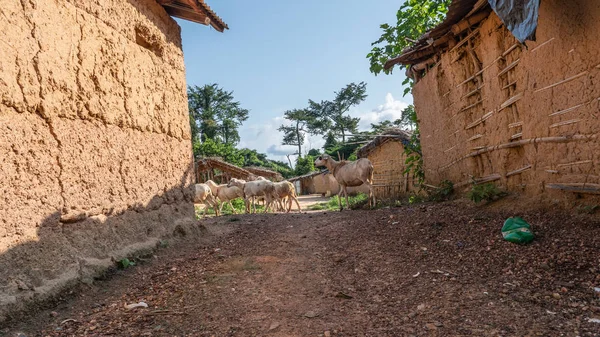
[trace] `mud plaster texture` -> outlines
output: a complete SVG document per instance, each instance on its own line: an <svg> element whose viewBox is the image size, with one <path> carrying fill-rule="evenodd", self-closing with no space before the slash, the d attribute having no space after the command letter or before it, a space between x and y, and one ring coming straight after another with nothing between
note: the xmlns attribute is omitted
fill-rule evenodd
<svg viewBox="0 0 600 337"><path fill-rule="evenodd" d="M155 246L159 238L194 232L194 212L188 187L193 182L192 161L183 57L179 27L154 0L88 0L66 1L4 0L0 9L0 270L0 321L6 317L7 312L22 308L32 300L43 300L74 281L88 279L128 254Z"/></svg>
<svg viewBox="0 0 600 337"><path fill-rule="evenodd" d="M574 193L548 188L549 183L575 183L600 184L600 138L598 138L600 93L600 45L596 39L600 34L600 2L593 0L581 0L568 2L549 0L541 2L537 42L527 42L527 47L519 45L494 13L483 22L471 42L444 52L439 63L415 85L413 92L421 129L426 178L430 184L438 184L445 179L450 180L460 189L469 189L472 179L492 180L510 191L517 192L536 200L565 205L573 201ZM489 149L498 145L535 139L539 142L510 147ZM541 137L568 137L566 142L544 142ZM468 52L469 44L473 53Z"/></svg>
<svg viewBox="0 0 600 337"><path fill-rule="evenodd" d="M374 167L373 183L374 193L377 199L391 200L395 200L405 196L408 192L413 190L415 181L404 173L406 166L406 155L404 152L404 147L400 141L389 140L379 145L367 154L367 158L370 160Z"/></svg>

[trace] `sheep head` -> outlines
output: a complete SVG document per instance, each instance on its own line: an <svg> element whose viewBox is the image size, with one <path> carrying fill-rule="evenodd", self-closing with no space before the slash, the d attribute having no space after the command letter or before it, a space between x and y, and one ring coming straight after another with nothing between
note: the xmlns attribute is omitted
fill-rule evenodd
<svg viewBox="0 0 600 337"><path fill-rule="evenodd" d="M243 189L243 184L244 186L245 181L234 178L233 178L228 182L227 187L231 187L233 186L238 187L242 189Z"/></svg>
<svg viewBox="0 0 600 337"><path fill-rule="evenodd" d="M323 166L327 166L328 161L330 160L330 156L326 154L323 154L316 159L314 163L315 167Z"/></svg>

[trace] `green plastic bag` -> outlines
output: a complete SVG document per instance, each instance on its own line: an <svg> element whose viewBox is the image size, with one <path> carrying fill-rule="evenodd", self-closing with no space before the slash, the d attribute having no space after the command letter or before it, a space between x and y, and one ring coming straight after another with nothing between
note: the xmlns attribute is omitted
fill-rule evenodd
<svg viewBox="0 0 600 337"><path fill-rule="evenodd" d="M531 242L534 238L530 225L520 217L515 217L513 218L508 218L505 222L502 228L502 234L504 239L510 242L516 243L523 244Z"/></svg>

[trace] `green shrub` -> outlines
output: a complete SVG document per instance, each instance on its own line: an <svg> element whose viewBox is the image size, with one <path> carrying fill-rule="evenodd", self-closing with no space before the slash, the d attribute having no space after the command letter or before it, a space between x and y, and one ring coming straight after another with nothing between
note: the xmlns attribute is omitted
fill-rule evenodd
<svg viewBox="0 0 600 337"><path fill-rule="evenodd" d="M329 210L331 211L339 209L338 199L337 195L332 197L326 202L312 205L308 207L311 210ZM360 208L368 202L368 194L360 193L355 196L350 196L348 197L350 205L350 208L355 209ZM345 197L341 197L341 202L344 208L347 208Z"/></svg>
<svg viewBox="0 0 600 337"><path fill-rule="evenodd" d="M468 193L468 198L476 203L483 201L492 201L496 200L504 194L497 186L492 183L486 183L484 184L474 184L471 189Z"/></svg>
<svg viewBox="0 0 600 337"><path fill-rule="evenodd" d="M429 194L429 200L432 201L440 201L447 200L451 196L454 191L454 187L452 182L448 180L443 180L445 181L442 181L438 189L436 189Z"/></svg>

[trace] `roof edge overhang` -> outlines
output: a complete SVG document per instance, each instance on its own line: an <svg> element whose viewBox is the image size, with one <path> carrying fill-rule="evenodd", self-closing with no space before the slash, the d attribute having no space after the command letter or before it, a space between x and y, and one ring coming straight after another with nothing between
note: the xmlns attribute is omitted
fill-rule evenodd
<svg viewBox="0 0 600 337"><path fill-rule="evenodd" d="M222 33L225 29L229 29L228 25L202 0L157 0L159 4L163 6L168 14L175 17L189 21L211 26L218 31Z"/></svg>

